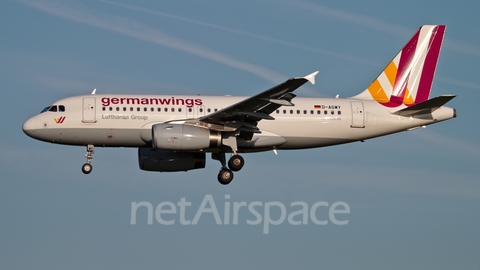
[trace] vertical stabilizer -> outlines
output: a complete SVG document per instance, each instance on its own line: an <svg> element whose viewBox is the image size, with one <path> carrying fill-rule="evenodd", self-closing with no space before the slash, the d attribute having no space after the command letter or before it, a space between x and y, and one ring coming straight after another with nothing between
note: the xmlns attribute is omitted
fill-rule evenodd
<svg viewBox="0 0 480 270"><path fill-rule="evenodd" d="M428 100L444 35L446 26L442 25L423 25L409 41L365 91L354 97L361 99L373 99L385 106L393 108L403 105L411 106Z"/></svg>

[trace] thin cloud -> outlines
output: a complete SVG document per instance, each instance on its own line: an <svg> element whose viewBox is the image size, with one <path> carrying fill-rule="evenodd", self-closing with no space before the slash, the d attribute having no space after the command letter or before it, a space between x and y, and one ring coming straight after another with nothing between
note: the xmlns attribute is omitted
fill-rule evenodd
<svg viewBox="0 0 480 270"><path fill-rule="evenodd" d="M372 29L402 37L409 37L412 33L412 29L406 28L405 27L393 24L371 17L359 14L353 13L308 2L302 1L278 0L292 5L301 8L316 12L326 16L332 17L339 20L349 22ZM445 48L458 52L475 56L480 58L480 47L463 42L447 39L444 44Z"/></svg>
<svg viewBox="0 0 480 270"><path fill-rule="evenodd" d="M444 148L448 147L452 149L452 153L458 153L463 156L468 155L474 158L480 158L480 147L478 144L468 143L462 140L459 140L451 137L447 137L430 131L426 131L422 132L415 132L414 134L422 138L428 142L433 142L440 145Z"/></svg>
<svg viewBox="0 0 480 270"><path fill-rule="evenodd" d="M447 39L444 44L445 48L458 52L466 54L474 55L475 56L480 57L480 48L477 46L463 42Z"/></svg>
<svg viewBox="0 0 480 270"><path fill-rule="evenodd" d="M441 82L446 83L453 85L476 90L480 90L480 84L452 78L446 77L437 77L437 80Z"/></svg>
<svg viewBox="0 0 480 270"><path fill-rule="evenodd" d="M369 65L374 66L380 66L378 63L365 59L358 57L350 56L332 51L327 50L319 48L314 48L291 42L270 37L253 33L219 25L201 21L157 11L150 10L145 8L115 2L106 0L99 0L102 2L121 7L141 12L186 22L207 27L232 33L257 39L294 48L300 49L306 51L328 56L336 58Z"/></svg>
<svg viewBox="0 0 480 270"><path fill-rule="evenodd" d="M101 2L141 12L186 22L241 35L295 48L336 58L376 66L382 66L377 63L363 58L349 56L344 54L318 48L314 48L291 42L273 38L232 28L171 14L130 5L107 0L100 0ZM292 2L287 0L290 3L302 8L309 9L335 18L341 20L351 22L391 34L407 38L413 33L412 29L396 25L389 24L384 21L362 15L356 14L311 3L299 1ZM480 49L472 45L454 41L446 40L444 45L445 47L456 51L468 53L480 56ZM459 80L451 78L446 78L438 77L437 80L450 84L475 89L480 89L480 85L471 82Z"/></svg>
<svg viewBox="0 0 480 270"><path fill-rule="evenodd" d="M235 68L246 71L266 80L278 83L287 77L261 66L244 62L233 58L227 55L207 49L169 35L157 29L151 28L134 21L122 18L102 15L94 15L93 12L86 12L79 9L74 9L59 3L54 3L42 1L20 1L27 5L47 13L80 23L100 28L127 36L159 45L186 52Z"/></svg>
<svg viewBox="0 0 480 270"><path fill-rule="evenodd" d="M416 195L433 195L443 197L453 198L480 199L480 185L477 180L477 176L472 174L464 173L455 173L451 172L426 170L415 168L410 168L406 176L404 168L390 167L379 167L375 169L375 174L371 175L371 169L363 166L338 164L333 163L331 164L324 164L325 170L323 174L330 174L335 176L322 178L321 184L329 183L333 185L338 185L346 188L359 189L369 189L374 188L379 190ZM354 171L355 175L350 174Z"/></svg>
<svg viewBox="0 0 480 270"><path fill-rule="evenodd" d="M61 92L69 93L74 92L85 92L86 95L89 90L93 90L95 88L94 84L86 82L81 80L62 78L57 76L53 77L49 76L38 76L35 80L38 84L43 86L54 91Z"/></svg>
<svg viewBox="0 0 480 270"><path fill-rule="evenodd" d="M278 0L282 2L288 3L294 6L316 12L339 20L353 23L359 25L391 34L394 34L398 36L407 37L411 36L413 30L401 26L390 24L382 20L359 14L352 13L338 9L328 7L321 5L303 1Z"/></svg>
<svg viewBox="0 0 480 270"><path fill-rule="evenodd" d="M349 163L344 160L330 161L320 158L298 159L287 158L290 166L295 168L295 173L285 169L279 169L283 176L281 179L277 179L280 185L285 184L281 182L291 181L292 177L296 179L302 179L302 187L306 186L311 190L329 190L328 186L339 187L357 191L366 190L371 191L375 190L385 193L391 193L413 195L431 195L446 198L453 198L476 199L480 199L480 183L477 175L473 172L452 171L444 168L422 168L422 166L399 167L394 165L379 164L375 164L375 159L382 157L374 153L369 159L371 163L368 165L363 164ZM277 159L267 161L263 160L265 167L271 167L281 162L286 162L283 156L281 161ZM321 160L321 173L312 177L311 167L319 166L319 159ZM309 155L321 157L323 154L313 152ZM316 149L315 152L322 151L322 149ZM278 154L284 156L284 151Z"/></svg>

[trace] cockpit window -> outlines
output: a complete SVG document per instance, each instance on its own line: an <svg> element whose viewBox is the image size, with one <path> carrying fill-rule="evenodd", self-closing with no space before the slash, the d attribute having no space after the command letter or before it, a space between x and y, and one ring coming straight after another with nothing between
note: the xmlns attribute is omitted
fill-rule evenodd
<svg viewBox="0 0 480 270"><path fill-rule="evenodd" d="M65 112L65 106L63 105L51 105L53 106L48 106L44 108L41 112L41 113L48 112L46 111L51 112Z"/></svg>
<svg viewBox="0 0 480 270"><path fill-rule="evenodd" d="M48 106L44 108L41 112L42 113L47 112L50 108L50 106Z"/></svg>

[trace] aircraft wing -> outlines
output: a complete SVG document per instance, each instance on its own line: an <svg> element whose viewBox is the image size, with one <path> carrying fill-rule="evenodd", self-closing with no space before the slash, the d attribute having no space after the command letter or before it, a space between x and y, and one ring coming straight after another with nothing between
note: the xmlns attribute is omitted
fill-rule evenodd
<svg viewBox="0 0 480 270"><path fill-rule="evenodd" d="M315 76L319 73L317 71L304 77L296 78L292 78L274 87L259 94L249 98L213 113L201 117L196 120L214 125L210 128L217 126L218 130L229 131L234 131L238 129L248 133L261 133L257 126L257 122L264 119L269 120L275 120L270 114L278 108L282 106L294 106L291 101L296 95L291 93L308 81L315 85Z"/></svg>

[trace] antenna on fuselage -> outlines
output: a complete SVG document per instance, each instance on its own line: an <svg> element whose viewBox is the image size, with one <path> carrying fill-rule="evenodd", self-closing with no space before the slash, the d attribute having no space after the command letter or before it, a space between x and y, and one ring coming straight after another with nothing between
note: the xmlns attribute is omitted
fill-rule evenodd
<svg viewBox="0 0 480 270"><path fill-rule="evenodd" d="M90 94L95 95L96 91L96 87L92 92L92 93Z"/></svg>

